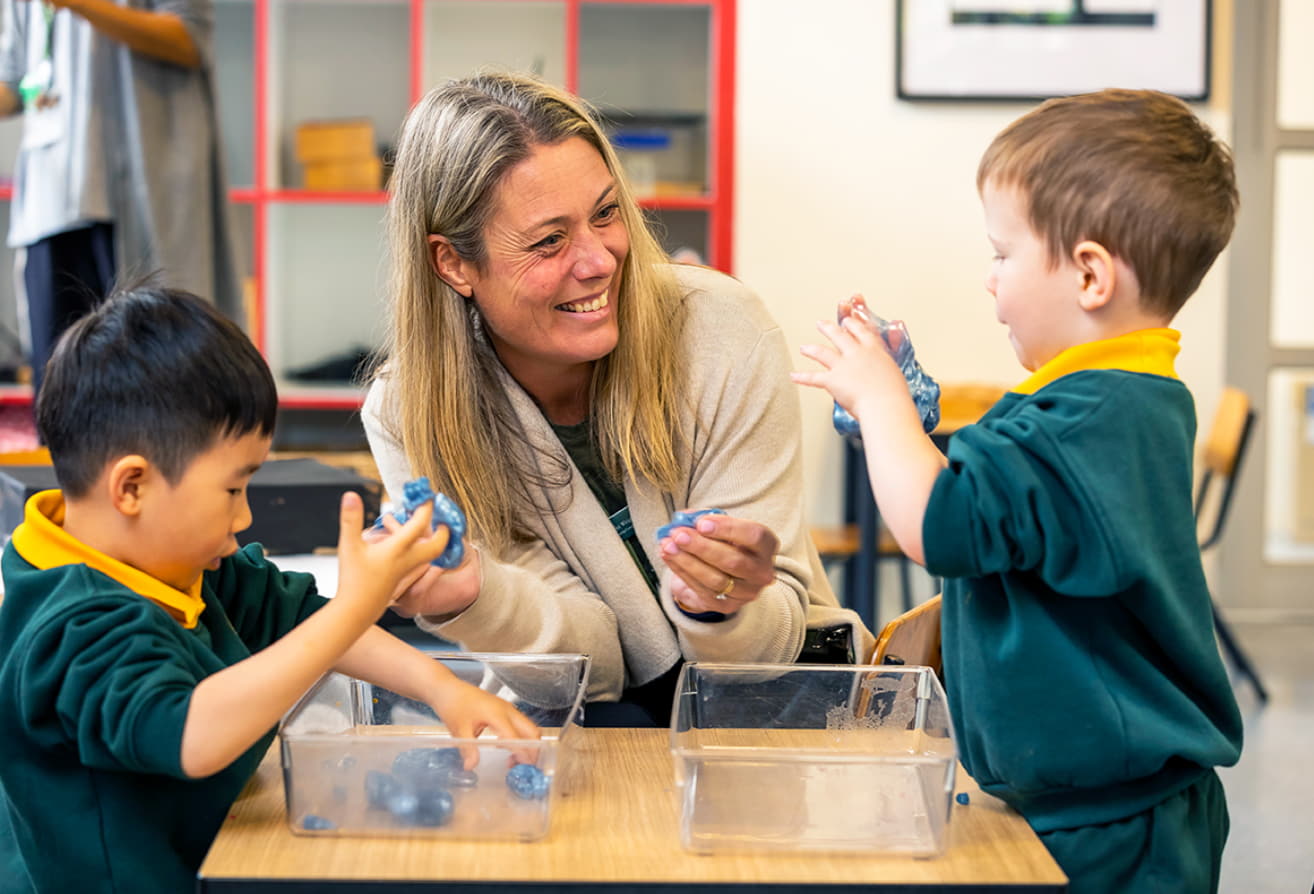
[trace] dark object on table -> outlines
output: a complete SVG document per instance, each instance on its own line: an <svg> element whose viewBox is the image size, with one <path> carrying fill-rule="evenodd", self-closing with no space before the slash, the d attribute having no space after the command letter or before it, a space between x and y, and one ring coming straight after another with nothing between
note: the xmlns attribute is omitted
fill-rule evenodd
<svg viewBox="0 0 1314 894"><path fill-rule="evenodd" d="M339 535L339 508L342 493L349 490L359 494L364 504L366 524L372 522L378 513L381 497L381 484L350 471L330 466L310 458L267 461L253 476L247 489L253 520L250 528L237 535L243 545L259 541L268 554L309 553L320 547L336 547ZM22 521L25 501L36 492L58 487L52 466L0 466L0 529L6 537Z"/></svg>
<svg viewBox="0 0 1314 894"><path fill-rule="evenodd" d="M375 353L364 346L356 345L345 351L308 365L287 370L286 379L307 382L333 382L354 383L362 381Z"/></svg>

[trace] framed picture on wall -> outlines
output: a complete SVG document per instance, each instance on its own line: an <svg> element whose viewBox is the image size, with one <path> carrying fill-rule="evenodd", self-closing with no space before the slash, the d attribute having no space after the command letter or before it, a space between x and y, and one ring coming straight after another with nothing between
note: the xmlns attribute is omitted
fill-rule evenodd
<svg viewBox="0 0 1314 894"><path fill-rule="evenodd" d="M1034 100L1113 87L1157 89L1193 102L1209 98L1211 0L897 0L896 75L898 97L911 100Z"/></svg>

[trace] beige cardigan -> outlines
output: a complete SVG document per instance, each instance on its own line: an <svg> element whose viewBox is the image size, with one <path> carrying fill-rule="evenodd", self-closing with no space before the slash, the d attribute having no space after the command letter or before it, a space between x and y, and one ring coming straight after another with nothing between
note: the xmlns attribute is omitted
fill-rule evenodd
<svg viewBox="0 0 1314 894"><path fill-rule="evenodd" d="M647 683L667 670L680 657L708 661L791 663L799 655L806 627L852 623L859 658L869 654L873 639L854 612L839 608L812 544L804 514L799 405L785 338L756 295L736 280L711 270L681 266L675 272L685 291L686 319L681 353L689 371L691 444L684 459L689 473L676 493L664 493L645 481L625 481L624 487L635 531L661 581L660 598L655 600L637 567L535 403L508 375L503 380L512 404L531 442L560 454L573 473L566 488L544 494L543 504L567 507L555 515L543 513L526 521L539 538L498 559L481 553L482 579L479 598L464 612L445 620L418 618L419 625L472 651L581 652L592 656L588 699L617 700L625 688ZM676 607L669 592L669 571L661 561L654 533L677 509L712 507L767 525L780 539L775 582L724 623L707 623L691 619ZM384 378L373 385L361 412L372 451L389 494L398 495L412 471L386 421L388 381Z"/></svg>

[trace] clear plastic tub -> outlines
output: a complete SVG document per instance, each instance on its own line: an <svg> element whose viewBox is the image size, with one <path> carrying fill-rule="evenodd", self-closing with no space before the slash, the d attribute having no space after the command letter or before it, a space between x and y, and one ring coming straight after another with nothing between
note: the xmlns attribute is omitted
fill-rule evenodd
<svg viewBox="0 0 1314 894"><path fill-rule="evenodd" d="M943 852L953 796L958 754L943 690L933 672L925 667L709 664L693 662L682 668L673 710L670 740L681 804L681 842L686 849L703 852L762 849L811 850L933 856Z"/></svg>
<svg viewBox="0 0 1314 894"><path fill-rule="evenodd" d="M285 716L279 730L288 822L294 833L308 835L418 836L486 840L532 840L545 836L582 712L590 662L585 655L502 654L435 652L430 654L463 679L507 699L542 728L542 740L499 739L488 735L474 739L455 739L428 706L369 683L334 673L323 678ZM479 760L473 771L463 770L456 746L477 748Z"/></svg>

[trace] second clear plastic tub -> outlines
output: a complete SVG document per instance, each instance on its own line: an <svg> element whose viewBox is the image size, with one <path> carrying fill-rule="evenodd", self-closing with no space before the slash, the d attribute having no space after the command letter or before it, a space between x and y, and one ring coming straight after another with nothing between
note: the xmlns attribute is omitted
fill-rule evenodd
<svg viewBox="0 0 1314 894"><path fill-rule="evenodd" d="M681 844L697 853L767 848L935 856L944 850L957 766L957 751L943 689L929 667L709 664L694 662L683 666L673 708L670 743L681 801Z"/></svg>

